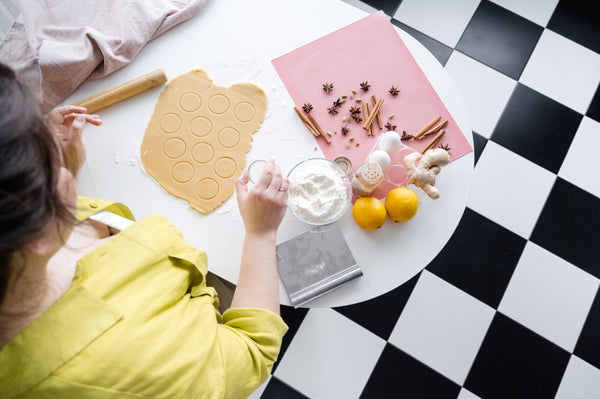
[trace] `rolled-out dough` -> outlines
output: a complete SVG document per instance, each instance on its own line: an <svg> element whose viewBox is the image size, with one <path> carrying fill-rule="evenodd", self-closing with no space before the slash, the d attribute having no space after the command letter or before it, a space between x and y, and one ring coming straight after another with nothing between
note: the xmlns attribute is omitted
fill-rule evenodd
<svg viewBox="0 0 600 399"><path fill-rule="evenodd" d="M160 183L172 195L186 200L192 208L203 214L209 213L218 207L232 195L235 183L246 164L245 154L251 149L252 134L257 131L265 116L267 105L266 96L262 89L251 83L241 83L226 87L214 85L212 80L204 70L195 70L176 77L170 82L160 96L146 130L141 147L141 160L145 170Z"/></svg>

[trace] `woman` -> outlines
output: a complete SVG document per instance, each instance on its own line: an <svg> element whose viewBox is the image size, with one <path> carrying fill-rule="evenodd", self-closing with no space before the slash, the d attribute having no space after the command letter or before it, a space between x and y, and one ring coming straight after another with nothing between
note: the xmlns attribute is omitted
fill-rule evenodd
<svg viewBox="0 0 600 399"><path fill-rule="evenodd" d="M124 205L103 200L77 197L75 179L86 157L81 137L85 123L100 125L100 117L85 114L85 109L71 106L55 109L44 120L33 97L6 66L0 66L0 397L121 398L131 397L192 398L229 398L246 397L268 377L287 327L279 315L278 284L275 254L276 232L285 212L288 182L272 160L268 162L257 183L249 190L247 171L236 183L237 201L246 230L238 284L230 308L221 315L217 310L219 301L215 290L206 284L207 268L206 255L187 244L179 231L160 215L153 215L117 232L87 218L102 209L129 219L134 218Z"/></svg>

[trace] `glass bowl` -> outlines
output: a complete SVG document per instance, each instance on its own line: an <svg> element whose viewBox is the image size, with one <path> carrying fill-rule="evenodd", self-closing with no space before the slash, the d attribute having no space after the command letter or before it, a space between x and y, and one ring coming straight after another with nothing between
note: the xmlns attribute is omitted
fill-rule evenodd
<svg viewBox="0 0 600 399"><path fill-rule="evenodd" d="M350 179L344 170L337 164L329 159L321 158L310 158L296 164L290 171L287 176L290 182L288 193L288 207L294 216L303 222L312 225L323 225L333 223L342 217L350 206L352 197L352 188Z"/></svg>

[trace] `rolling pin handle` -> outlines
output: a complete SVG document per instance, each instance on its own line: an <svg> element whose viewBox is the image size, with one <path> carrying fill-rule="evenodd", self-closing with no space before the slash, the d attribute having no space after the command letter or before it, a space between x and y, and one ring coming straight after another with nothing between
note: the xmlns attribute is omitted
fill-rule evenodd
<svg viewBox="0 0 600 399"><path fill-rule="evenodd" d="M166 82L167 78L163 69L161 68L144 75L121 84L75 103L73 105L84 107L87 109L87 113L90 114L143 92Z"/></svg>

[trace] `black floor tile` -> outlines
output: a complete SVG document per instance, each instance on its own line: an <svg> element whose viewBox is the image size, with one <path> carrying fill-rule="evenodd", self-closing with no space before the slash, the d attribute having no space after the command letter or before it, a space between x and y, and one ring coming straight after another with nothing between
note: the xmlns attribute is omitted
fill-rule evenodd
<svg viewBox="0 0 600 399"><path fill-rule="evenodd" d="M465 212L457 228L447 244L427 267L429 271L492 307L497 308L499 304L525 246L526 240L466 207Z"/></svg>
<svg viewBox="0 0 600 399"><path fill-rule="evenodd" d="M386 15L392 16L395 12L402 0L363 0L362 2L369 5L374 8L378 10L382 10Z"/></svg>
<svg viewBox="0 0 600 399"><path fill-rule="evenodd" d="M600 3L596 0L561 0L557 6L547 26L550 29L596 52L600 53Z"/></svg>
<svg viewBox="0 0 600 399"><path fill-rule="evenodd" d="M457 45L456 49L493 68L515 79L519 78L543 31L543 28L524 18L488 1L484 0L480 4Z"/></svg>
<svg viewBox="0 0 600 399"><path fill-rule="evenodd" d="M524 85L518 83L491 136L492 141L498 143L529 160L549 170L554 173L558 173L581 121L582 115Z"/></svg>
<svg viewBox="0 0 600 399"><path fill-rule="evenodd" d="M473 132L474 149L475 161L474 160L475 165L476 165L487 143L488 139L483 136L482 136L475 132Z"/></svg>
<svg viewBox="0 0 600 399"><path fill-rule="evenodd" d="M420 273L399 287L385 294L365 302L333 309L337 311L365 328L385 340L388 339L413 290L420 275Z"/></svg>
<svg viewBox="0 0 600 399"><path fill-rule="evenodd" d="M574 351L574 354L596 367L600 369L600 346L599 342L600 336L600 291L598 291L587 318Z"/></svg>
<svg viewBox="0 0 600 399"><path fill-rule="evenodd" d="M599 85L594 96L586 114L589 117L599 122L600 122L600 85Z"/></svg>
<svg viewBox="0 0 600 399"><path fill-rule="evenodd" d="M600 199L589 193L560 178L557 178L531 236L532 241L600 279Z"/></svg>
<svg viewBox="0 0 600 399"><path fill-rule="evenodd" d="M561 348L524 327L500 313L496 313L488 332L477 355L464 385L468 390L482 398L491 399L503 399L507 398L516 399L537 399L554 398L571 355Z"/></svg>
<svg viewBox="0 0 600 399"><path fill-rule="evenodd" d="M360 397L364 399L382 398L439 399L450 398L455 399L458 395L461 387L440 374L392 345L387 344L382 353Z"/></svg>
<svg viewBox="0 0 600 399"><path fill-rule="evenodd" d="M288 332L286 334L283 339L278 359L274 365L271 373L275 372L275 371L279 363L283 357L292 340L309 310L305 308L300 308L296 309L289 306L281 305L280 310L281 316L289 328Z"/></svg>
<svg viewBox="0 0 600 399"><path fill-rule="evenodd" d="M399 21L392 18L391 23L405 31L417 40L432 53L439 62L444 66L452 53L453 49L434 39L407 25Z"/></svg>
<svg viewBox="0 0 600 399"><path fill-rule="evenodd" d="M273 376L267 385L261 396L261 399L306 399L307 397L289 386Z"/></svg>

